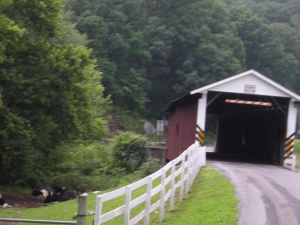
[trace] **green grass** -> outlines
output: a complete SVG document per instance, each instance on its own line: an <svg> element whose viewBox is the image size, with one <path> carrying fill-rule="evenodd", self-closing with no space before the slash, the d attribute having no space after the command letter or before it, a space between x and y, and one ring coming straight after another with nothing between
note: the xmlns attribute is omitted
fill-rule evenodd
<svg viewBox="0 0 300 225"><path fill-rule="evenodd" d="M211 167L207 166L202 168L190 190L189 194L185 196L183 201L179 203L179 192L177 191L175 206L175 211L170 213L169 210L169 202L166 202L165 209L165 219L163 224L182 225L186 224L189 225L197 225L206 224L204 225L225 224L232 225L237 223L236 215L238 211L237 205L238 201L234 195L234 186L230 183L228 179ZM67 202L52 204L46 207L30 209L0 209L0 217L52 220L72 220L72 217L77 210L77 200L72 200ZM104 213L124 204L124 196L123 196L108 202L104 203L103 208ZM97 194L89 194L87 206L87 211L95 211L95 198ZM151 214L150 224L159 224L159 208ZM145 192L147 186L143 186L132 193L132 200ZM119 216L119 217L105 223L114 225L123 224L123 216ZM144 203L131 210L131 218L138 214L144 207ZM90 225L92 224L93 216L88 216L86 224ZM159 193L152 199L152 204L159 199ZM158 177L153 183L153 186L158 185L160 181ZM139 224L143 224L142 220ZM170 189L168 185L167 190Z"/></svg>
<svg viewBox="0 0 300 225"><path fill-rule="evenodd" d="M225 176L221 174L212 167L207 166L202 168L191 189L189 194L185 196L185 199L181 202L175 202L175 211L171 213L167 213L165 216L165 220L163 224L170 225L210 225L225 224L232 225L237 224L237 220L236 216L238 212L237 206L238 202L234 194L235 192L235 188Z"/></svg>
<svg viewBox="0 0 300 225"><path fill-rule="evenodd" d="M294 149L294 153L297 157L297 166L300 167L300 140L295 140Z"/></svg>

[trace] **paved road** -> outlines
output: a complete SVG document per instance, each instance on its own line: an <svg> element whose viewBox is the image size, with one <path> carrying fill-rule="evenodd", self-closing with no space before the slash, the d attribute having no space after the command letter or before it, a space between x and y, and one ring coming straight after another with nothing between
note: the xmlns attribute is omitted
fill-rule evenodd
<svg viewBox="0 0 300 225"><path fill-rule="evenodd" d="M236 187L236 195L240 202L239 204L238 225L300 225L300 173L293 172L277 166L253 164L229 162L225 162L208 160L207 163L215 167L228 176Z"/></svg>

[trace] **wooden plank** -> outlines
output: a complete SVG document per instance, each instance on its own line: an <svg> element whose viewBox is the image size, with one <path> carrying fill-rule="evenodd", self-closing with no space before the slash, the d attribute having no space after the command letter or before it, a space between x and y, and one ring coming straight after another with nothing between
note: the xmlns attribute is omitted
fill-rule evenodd
<svg viewBox="0 0 300 225"><path fill-rule="evenodd" d="M180 179L175 185L175 190L181 186L182 181Z"/></svg>
<svg viewBox="0 0 300 225"><path fill-rule="evenodd" d="M181 177L180 181L181 179L180 194L180 201L184 200L183 199L184 189L184 181L185 169L184 164L185 166L185 153L183 159L182 157L182 161L181 168L182 168L181 173Z"/></svg>
<svg viewBox="0 0 300 225"><path fill-rule="evenodd" d="M169 176L165 179L165 185L168 185L171 180L171 175Z"/></svg>
<svg viewBox="0 0 300 225"><path fill-rule="evenodd" d="M144 210L141 212L132 219L129 221L129 225L135 225L136 224L144 218L145 214L145 210Z"/></svg>
<svg viewBox="0 0 300 225"><path fill-rule="evenodd" d="M160 170L159 170L156 172L150 175L152 178L152 180L154 180L159 177L161 176L162 172L161 168Z"/></svg>
<svg viewBox="0 0 300 225"><path fill-rule="evenodd" d="M178 164L181 160L182 162L183 154L181 154L181 155L177 157L177 158L173 160L175 164Z"/></svg>
<svg viewBox="0 0 300 225"><path fill-rule="evenodd" d="M131 209L142 203L146 201L146 193L142 195L135 199L131 201L130 206Z"/></svg>
<svg viewBox="0 0 300 225"><path fill-rule="evenodd" d="M186 169L186 181L185 194L188 194L190 181L189 180L190 170L189 172L190 168L192 159L191 158L191 153L192 149L190 146L187 156L187 160L186 164L187 162Z"/></svg>
<svg viewBox="0 0 300 225"><path fill-rule="evenodd" d="M103 202L116 198L125 194L125 187L122 187L122 188L115 190L111 192L100 195L101 197L102 195L102 202Z"/></svg>
<svg viewBox="0 0 300 225"><path fill-rule="evenodd" d="M169 191L165 194L164 199L165 202L168 200L171 194L171 190L167 190Z"/></svg>
<svg viewBox="0 0 300 225"><path fill-rule="evenodd" d="M160 203L160 200L157 201L153 204L150 206L150 212L152 212L159 207Z"/></svg>
<svg viewBox="0 0 300 225"><path fill-rule="evenodd" d="M144 225L149 225L150 221L150 214L151 198L152 182L152 177L150 176L148 176L147 192L146 195L147 195L146 199L145 210L145 214Z"/></svg>
<svg viewBox="0 0 300 225"><path fill-rule="evenodd" d="M172 166L171 162L169 162L169 163L165 165L162 169L165 169L167 172Z"/></svg>
<svg viewBox="0 0 300 225"><path fill-rule="evenodd" d="M102 200L103 196L96 196L96 205L95 214L94 225L99 225L101 224L101 220L100 217L101 219L102 209Z"/></svg>
<svg viewBox="0 0 300 225"><path fill-rule="evenodd" d="M124 216L124 225L128 225L130 220L130 211L131 207L130 209L131 195L131 186L129 185L125 187L126 189L125 203Z"/></svg>
<svg viewBox="0 0 300 225"><path fill-rule="evenodd" d="M181 167L179 169L175 171L175 177L177 177L180 173L181 175L181 171L184 169Z"/></svg>
<svg viewBox="0 0 300 225"><path fill-rule="evenodd" d="M86 193L79 195L78 200L78 205L77 216L77 220L76 225L85 225L86 219L86 212L87 198L88 194Z"/></svg>
<svg viewBox="0 0 300 225"><path fill-rule="evenodd" d="M131 184L130 183L131 188L131 192L132 191L136 189L139 188L144 185L147 184L147 178L146 177L142 179Z"/></svg>
<svg viewBox="0 0 300 225"><path fill-rule="evenodd" d="M187 174L184 174L183 179L184 183L187 179Z"/></svg>
<svg viewBox="0 0 300 225"><path fill-rule="evenodd" d="M160 223L162 223L164 219L164 213L165 203L164 199L165 193L165 182L166 170L164 169L162 169L161 184L160 200Z"/></svg>
<svg viewBox="0 0 300 225"><path fill-rule="evenodd" d="M170 203L170 210L171 212L174 211L174 207L175 193L176 188L175 187L175 167L176 165L174 161L172 161L171 177L171 187L170 192L171 190Z"/></svg>
<svg viewBox="0 0 300 225"><path fill-rule="evenodd" d="M5 218L0 218L0 221L11 222L19 222L30 223L28 222L33 223L38 223L42 224L40 223L47 224L72 224L76 225L76 222L72 221L62 221L46 220L37 220L25 219L21 219Z"/></svg>
<svg viewBox="0 0 300 225"><path fill-rule="evenodd" d="M96 225L101 224L118 216L123 214L124 212L125 207L124 205L122 206L117 208L101 216L101 223L95 224Z"/></svg>
<svg viewBox="0 0 300 225"><path fill-rule="evenodd" d="M153 196L160 192L161 188L161 184L160 183L157 187L153 188L151 192L151 196Z"/></svg>

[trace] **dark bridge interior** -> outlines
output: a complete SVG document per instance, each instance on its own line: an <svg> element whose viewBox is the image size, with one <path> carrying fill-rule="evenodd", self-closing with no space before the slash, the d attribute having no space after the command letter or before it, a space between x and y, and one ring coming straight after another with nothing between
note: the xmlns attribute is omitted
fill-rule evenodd
<svg viewBox="0 0 300 225"><path fill-rule="evenodd" d="M286 127L287 114L289 98L240 94L232 93L208 92L207 107L207 114L213 114L218 116L218 124L216 146L216 153L208 153L208 158L213 157L219 157L231 158L237 160L249 161L279 165L283 165L283 157ZM231 103L226 103L225 99L254 101L259 102L268 102L272 103L272 106L260 106Z"/></svg>

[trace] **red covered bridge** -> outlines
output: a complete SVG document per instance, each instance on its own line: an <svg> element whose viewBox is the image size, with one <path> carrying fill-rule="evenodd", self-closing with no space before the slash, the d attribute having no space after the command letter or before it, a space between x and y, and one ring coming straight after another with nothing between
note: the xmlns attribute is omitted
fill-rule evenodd
<svg viewBox="0 0 300 225"><path fill-rule="evenodd" d="M183 151L196 141L202 146L204 145L204 139L206 115L211 114L216 115L218 119L218 126L216 142L216 152L223 154L243 156L247 158L277 165L283 165L284 160L292 154L294 142L296 126L297 109L294 105L300 102L300 96L292 92L254 70L250 70L195 90L180 98L171 102L165 112L168 116L167 148L166 159L171 160L177 157Z"/></svg>

